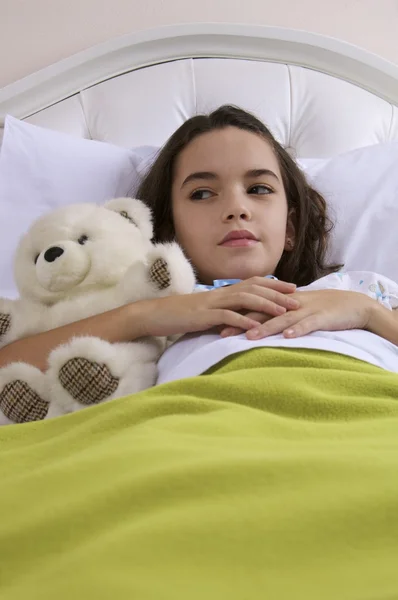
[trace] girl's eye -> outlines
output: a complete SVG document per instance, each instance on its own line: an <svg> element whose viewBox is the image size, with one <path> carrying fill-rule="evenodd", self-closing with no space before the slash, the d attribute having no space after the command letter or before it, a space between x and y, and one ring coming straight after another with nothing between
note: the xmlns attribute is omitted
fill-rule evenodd
<svg viewBox="0 0 398 600"><path fill-rule="evenodd" d="M212 194L211 190L201 189L200 190L196 190L190 195L190 199L195 200L203 200L209 198ZM207 194L207 196L204 196L204 194Z"/></svg>
<svg viewBox="0 0 398 600"><path fill-rule="evenodd" d="M269 187L265 185L259 184L251 187L248 191L249 193L259 195L267 195L273 193L273 190Z"/></svg>

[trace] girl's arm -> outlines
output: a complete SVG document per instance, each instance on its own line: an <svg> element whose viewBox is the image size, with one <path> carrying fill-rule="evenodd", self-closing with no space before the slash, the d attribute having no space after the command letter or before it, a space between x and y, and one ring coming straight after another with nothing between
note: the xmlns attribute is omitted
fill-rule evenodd
<svg viewBox="0 0 398 600"><path fill-rule="evenodd" d="M207 292L140 301L42 333L18 340L0 349L0 368L10 363L19 361L28 363L42 370L46 369L48 356L53 349L76 336L94 336L109 342L129 342L145 336L167 336L207 330L220 325L228 325L246 330L256 325L256 321L238 311L260 311L273 316L285 312L287 308L297 308L300 304L290 296L296 286L287 282L255 277L235 285Z"/></svg>
<svg viewBox="0 0 398 600"><path fill-rule="evenodd" d="M281 333L288 338L299 337L318 330L329 331L356 329L365 329L375 334L398 346L398 310L391 311L376 300L366 294L354 291L334 289L325 289L323 290L307 290L294 293L292 297L298 299L301 305L299 309L288 311L283 315L277 316L260 323L246 334L249 339L257 339ZM229 335L231 327L227 332L222 330L221 335ZM253 317L251 313L246 316Z"/></svg>
<svg viewBox="0 0 398 600"><path fill-rule="evenodd" d="M375 302L372 308L367 328L366 329L376 334L394 344L398 346L398 309L390 311L382 305L376 302Z"/></svg>
<svg viewBox="0 0 398 600"><path fill-rule="evenodd" d="M139 303L129 304L107 312L32 336L21 339L11 343L0 350L0 368L12 362L26 362L44 371L47 364L47 357L54 348L68 341L75 336L94 336L110 342L127 342L142 336L140 329L142 321L139 317Z"/></svg>

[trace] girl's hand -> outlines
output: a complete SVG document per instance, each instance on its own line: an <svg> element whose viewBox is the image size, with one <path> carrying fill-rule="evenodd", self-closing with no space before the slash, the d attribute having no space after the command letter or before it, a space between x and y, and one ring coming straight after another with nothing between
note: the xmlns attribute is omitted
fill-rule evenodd
<svg viewBox="0 0 398 600"><path fill-rule="evenodd" d="M245 331L256 326L257 322L241 312L256 312L275 317L283 314L290 309L296 309L300 306L298 299L293 299L293 293L296 288L295 284L261 277L254 277L236 284L209 291L200 292L187 295L175 296L139 302L132 305L132 319L139 319L140 336L167 336L207 330L217 326L228 326L238 328Z"/></svg>
<svg viewBox="0 0 398 600"><path fill-rule="evenodd" d="M291 296L300 301L301 308L287 312L283 315L272 318L266 322L249 330L246 335L248 339L259 339L281 333L287 338L299 337L318 330L334 331L352 329L367 329L375 301L370 297L358 292L330 289L328 290L320 290L297 292Z"/></svg>

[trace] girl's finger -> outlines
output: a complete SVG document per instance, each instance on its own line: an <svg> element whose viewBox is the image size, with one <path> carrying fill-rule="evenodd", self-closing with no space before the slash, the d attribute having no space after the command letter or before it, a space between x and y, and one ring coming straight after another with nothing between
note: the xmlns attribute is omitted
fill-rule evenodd
<svg viewBox="0 0 398 600"><path fill-rule="evenodd" d="M273 317L264 313L254 312L250 312L245 316L259 323L263 323L267 321ZM239 328L226 327L220 329L220 334L222 337L226 337L243 334L245 332Z"/></svg>
<svg viewBox="0 0 398 600"><path fill-rule="evenodd" d="M237 290L227 295L219 296L216 300L219 308L228 306L229 309L239 311L244 310L248 311L265 313L269 315L276 316L286 313L287 308L271 300L260 293L257 294L249 291L243 290L239 291ZM287 304L288 297L283 295L283 302ZM295 305L293 309L298 309Z"/></svg>
<svg viewBox="0 0 398 600"><path fill-rule="evenodd" d="M262 338L281 333L286 330L294 327L304 316L301 310L295 311L288 312L281 316L276 317L261 325L247 331L246 335L248 339L262 339Z"/></svg>
<svg viewBox="0 0 398 600"><path fill-rule="evenodd" d="M321 330L319 319L316 315L312 315L306 318L305 318L298 322L294 326L290 326L282 332L285 338L294 338L309 334L317 330Z"/></svg>
<svg viewBox="0 0 398 600"><path fill-rule="evenodd" d="M224 306L237 310L243 309L260 312L265 312L276 316L283 313L287 310L297 310L300 306L300 301L290 295L271 289L266 286L264 287L252 282L253 283L243 285L229 286L223 287L213 292L207 292L214 294L208 298L209 303L215 299L219 307ZM250 300L250 304L246 303Z"/></svg>
<svg viewBox="0 0 398 600"><path fill-rule="evenodd" d="M220 332L221 337L228 337L238 335L243 333L245 331L244 330L237 328L228 327L224 329Z"/></svg>
<svg viewBox="0 0 398 600"><path fill-rule="evenodd" d="M246 284L249 281L258 285L279 291L283 293L291 293L295 291L297 287L296 284L280 280L261 277L254 277L249 280L246 280Z"/></svg>
<svg viewBox="0 0 398 600"><path fill-rule="evenodd" d="M213 315L212 314L214 322L208 326L212 326L223 325L229 327L240 329L246 331L252 329L258 325L258 322L248 317L237 312L226 309L221 309L215 312L214 310Z"/></svg>
<svg viewBox="0 0 398 600"><path fill-rule="evenodd" d="M279 306L286 308L286 310L297 310L300 306L300 302L289 294L285 294L275 290L263 289L261 287L254 285L250 292L261 294L264 298L270 301Z"/></svg>

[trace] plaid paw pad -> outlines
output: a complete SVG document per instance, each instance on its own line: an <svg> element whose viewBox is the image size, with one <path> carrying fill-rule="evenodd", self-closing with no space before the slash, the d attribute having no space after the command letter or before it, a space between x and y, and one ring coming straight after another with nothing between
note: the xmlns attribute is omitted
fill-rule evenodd
<svg viewBox="0 0 398 600"><path fill-rule="evenodd" d="M38 394L25 382L20 380L16 380L6 385L0 393L0 409L7 418L17 423L21 423L40 420L44 419L48 411L48 403L42 400Z"/></svg>
<svg viewBox="0 0 398 600"><path fill-rule="evenodd" d="M11 325L11 315L7 314L0 313L0 337L6 334L8 331Z"/></svg>
<svg viewBox="0 0 398 600"><path fill-rule="evenodd" d="M104 400L115 392L119 383L119 379L114 377L106 365L93 362L81 357L76 357L67 361L60 370L59 375L60 382L64 389L78 402L84 405L91 405L96 404Z"/></svg>
<svg viewBox="0 0 398 600"><path fill-rule="evenodd" d="M150 266L150 277L151 281L157 285L160 290L166 289L170 285L171 281L171 276L169 271L167 262L163 258L159 258Z"/></svg>

